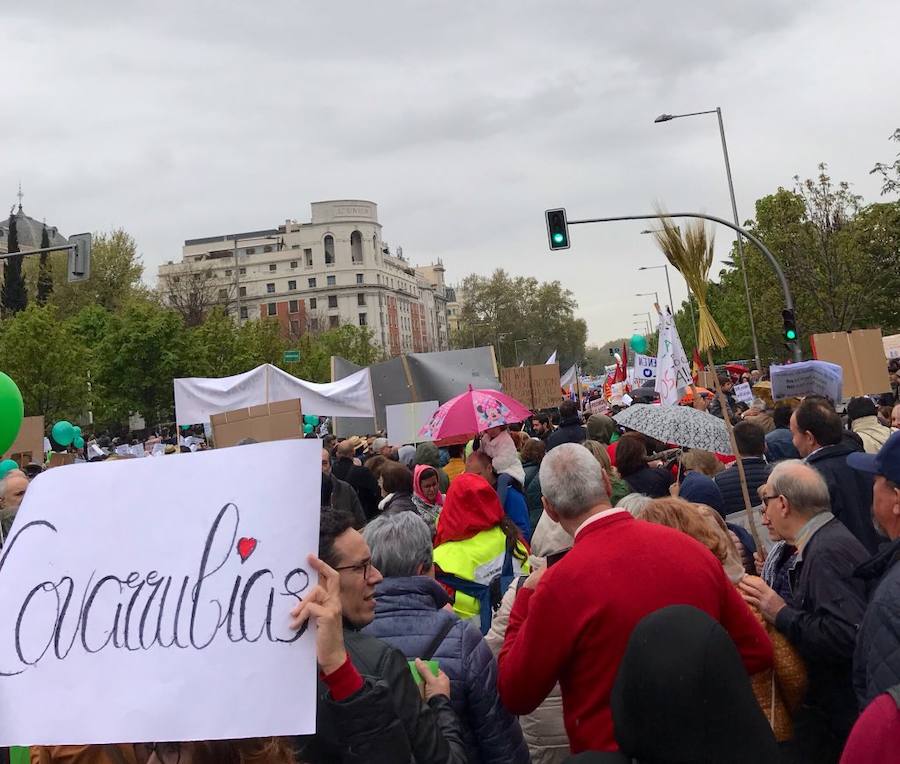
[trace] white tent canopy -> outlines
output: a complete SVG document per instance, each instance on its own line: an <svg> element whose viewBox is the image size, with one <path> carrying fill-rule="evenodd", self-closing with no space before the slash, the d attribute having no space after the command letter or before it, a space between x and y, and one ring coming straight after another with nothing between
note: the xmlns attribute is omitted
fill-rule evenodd
<svg viewBox="0 0 900 764"><path fill-rule="evenodd" d="M300 398L303 413L335 417L373 417L375 411L369 369L365 368L333 383L315 383L301 380L270 364L264 364L248 372L224 378L186 378L174 380L174 393L177 425L208 423L212 414L274 402Z"/></svg>

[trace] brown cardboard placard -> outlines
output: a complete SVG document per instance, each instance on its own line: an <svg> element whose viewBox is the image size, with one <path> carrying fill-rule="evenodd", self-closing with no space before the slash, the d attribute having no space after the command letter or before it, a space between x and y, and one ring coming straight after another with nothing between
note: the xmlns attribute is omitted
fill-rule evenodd
<svg viewBox="0 0 900 764"><path fill-rule="evenodd" d="M888 359L896 359L900 358L900 334L894 334L882 338L885 354Z"/></svg>
<svg viewBox="0 0 900 764"><path fill-rule="evenodd" d="M2 459L10 458L17 462L21 467L33 462L42 464L44 460L43 446L44 430L44 416L34 416L23 418L19 432L15 440L6 453L2 455Z"/></svg>
<svg viewBox="0 0 900 764"><path fill-rule="evenodd" d="M64 466L74 464L76 456L74 453L64 452L52 452L49 459L48 468L52 468L60 466Z"/></svg>
<svg viewBox="0 0 900 764"><path fill-rule="evenodd" d="M815 359L830 362L841 366L843 371L843 394L845 398L887 392L891 389L887 366L887 361L880 329L862 329L849 332L819 333L811 336L811 346Z"/></svg>
<svg viewBox="0 0 900 764"><path fill-rule="evenodd" d="M560 385L559 364L543 364L529 367L531 374L533 405L534 410L559 407L562 396Z"/></svg>
<svg viewBox="0 0 900 764"><path fill-rule="evenodd" d="M303 437L301 401L298 399L260 405L212 415L211 420L215 444L218 448L232 446L246 438L252 438L258 442L264 442L287 439L299 439Z"/></svg>
<svg viewBox="0 0 900 764"><path fill-rule="evenodd" d="M716 380L717 374L712 371L702 370L697 373L697 380L696 384L709 390L715 390Z"/></svg>
<svg viewBox="0 0 900 764"><path fill-rule="evenodd" d="M501 381L504 393L518 401L523 405L530 409L534 409L532 390L530 367L508 367L501 370Z"/></svg>

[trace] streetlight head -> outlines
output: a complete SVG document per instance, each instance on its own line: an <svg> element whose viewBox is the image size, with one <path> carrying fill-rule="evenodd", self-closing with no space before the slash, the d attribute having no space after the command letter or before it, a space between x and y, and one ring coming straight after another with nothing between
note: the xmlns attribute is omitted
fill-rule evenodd
<svg viewBox="0 0 900 764"><path fill-rule="evenodd" d="M660 123L669 121L673 119L673 115L667 114L664 113L658 116L654 121L654 123Z"/></svg>

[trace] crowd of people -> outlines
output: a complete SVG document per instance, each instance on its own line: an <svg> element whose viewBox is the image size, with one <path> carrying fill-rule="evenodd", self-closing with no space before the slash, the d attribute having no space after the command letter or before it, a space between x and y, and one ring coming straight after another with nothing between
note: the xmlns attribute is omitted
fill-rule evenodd
<svg viewBox="0 0 900 764"><path fill-rule="evenodd" d="M698 395L686 403L733 420L737 454L728 456L661 442L622 428L607 414L587 414L571 399L522 423L492 427L465 444L394 444L384 437L323 438L319 550L309 561L320 581L291 614L295 629L314 618L320 682L316 733L304 738L31 749L31 761L74 764L168 762L457 762L561 764L565 762L900 762L900 558L900 405L883 412L871 398L853 398L841 413L825 397L741 407L729 396L724 407ZM29 476L15 469L0 479L0 519L4 536L28 487ZM740 460L755 509L747 516L736 460Z"/></svg>

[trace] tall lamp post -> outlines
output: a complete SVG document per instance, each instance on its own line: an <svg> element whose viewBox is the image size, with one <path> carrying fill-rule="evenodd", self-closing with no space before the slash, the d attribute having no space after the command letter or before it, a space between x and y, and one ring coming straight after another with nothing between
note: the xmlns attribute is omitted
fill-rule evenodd
<svg viewBox="0 0 900 764"><path fill-rule="evenodd" d="M634 295L640 297L647 296L654 296L654 304L659 306L659 301L658 292L655 290L650 291L643 293L637 293Z"/></svg>
<svg viewBox="0 0 900 764"><path fill-rule="evenodd" d="M674 315L675 313L670 281L667 264L652 266L641 266L637 268L640 271L663 268L665 272L667 287L670 303L670 307ZM689 287L688 292L689 311L692 322L692 326L696 344L699 345L699 342L694 314L692 297ZM642 234L652 233L655 231L649 230L643 230Z"/></svg>
<svg viewBox="0 0 900 764"><path fill-rule="evenodd" d="M488 325L492 322L475 322L471 324L472 336L472 348L476 348L476 334L475 327L484 325Z"/></svg>
<svg viewBox="0 0 900 764"><path fill-rule="evenodd" d="M515 356L515 362L518 367L519 364L518 343L522 342L526 342L530 341L530 338L522 338L513 340Z"/></svg>
<svg viewBox="0 0 900 764"><path fill-rule="evenodd" d="M667 114L662 114L655 119L655 123L667 122L675 119L701 115L716 114L718 121L727 178L734 222L736 226L740 226L740 222L737 209L732 176L725 134L721 107L716 107L716 109L675 115ZM760 356L750 295L749 286L744 257L742 238L739 233L737 240L740 269L742 274L753 345L755 362L758 369L761 368Z"/></svg>

